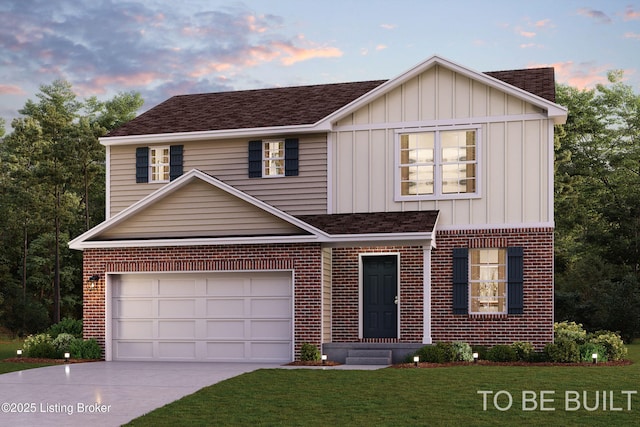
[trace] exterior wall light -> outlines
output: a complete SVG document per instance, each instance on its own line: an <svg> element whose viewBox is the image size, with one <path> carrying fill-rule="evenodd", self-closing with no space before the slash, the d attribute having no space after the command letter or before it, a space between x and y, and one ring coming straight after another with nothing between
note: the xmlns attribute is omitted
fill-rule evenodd
<svg viewBox="0 0 640 427"><path fill-rule="evenodd" d="M91 288L95 288L96 284L100 279L100 276L98 275L91 275L88 279L89 285L90 283Z"/></svg>

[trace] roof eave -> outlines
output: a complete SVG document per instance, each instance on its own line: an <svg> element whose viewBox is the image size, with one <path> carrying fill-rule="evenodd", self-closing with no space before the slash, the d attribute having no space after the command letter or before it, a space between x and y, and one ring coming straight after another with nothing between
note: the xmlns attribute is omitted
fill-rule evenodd
<svg viewBox="0 0 640 427"><path fill-rule="evenodd" d="M149 144L176 143L188 141L195 141L251 137L258 135L262 137L295 133L296 134L323 132L330 130L324 121L313 124L267 127L216 130L212 131L184 132L153 134L103 137L98 139L103 146L111 146L137 144Z"/></svg>

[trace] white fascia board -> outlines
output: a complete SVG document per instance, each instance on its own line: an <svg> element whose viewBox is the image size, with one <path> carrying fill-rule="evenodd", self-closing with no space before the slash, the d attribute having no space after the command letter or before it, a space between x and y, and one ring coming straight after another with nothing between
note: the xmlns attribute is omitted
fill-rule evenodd
<svg viewBox="0 0 640 427"><path fill-rule="evenodd" d="M254 138L258 135L262 137L280 135L292 133L302 134L303 133L312 133L322 131L326 131L326 128L313 124L308 125L284 126L275 127L255 128L230 129L210 131L166 133L158 134L135 135L123 136L105 137L99 138L99 142L104 146L137 144L141 145L150 144L161 144L191 141L209 140L239 138Z"/></svg>
<svg viewBox="0 0 640 427"><path fill-rule="evenodd" d="M221 238L192 238L160 239L142 239L95 241L85 241L76 243L72 248L77 250L90 249L125 248L133 247L202 246L237 245L250 244L285 244L308 243L320 243L332 246L363 244L372 245L377 243L382 244L396 243L428 245L433 239L433 233L382 233L380 234L340 235L326 236L311 235L295 236L272 236Z"/></svg>
<svg viewBox="0 0 640 427"><path fill-rule="evenodd" d="M464 76L500 90L519 98L547 111L547 117L552 118L555 124L563 124L566 120L568 109L531 93L483 73L475 71L439 56L435 55L396 77L387 81L361 97L326 117L323 121L326 122L335 123L346 116L372 101L379 96L392 90L420 74L430 68L436 65L440 65Z"/></svg>

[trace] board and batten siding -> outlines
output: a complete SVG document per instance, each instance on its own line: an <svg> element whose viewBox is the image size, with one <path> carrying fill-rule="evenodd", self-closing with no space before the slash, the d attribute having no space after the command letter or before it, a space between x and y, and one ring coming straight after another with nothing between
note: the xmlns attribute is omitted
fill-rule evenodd
<svg viewBox="0 0 640 427"><path fill-rule="evenodd" d="M340 120L330 138L332 162L331 203L333 213L428 210L440 210L439 227L458 227L509 224L546 224L552 222L550 200L553 143L549 130L553 125L538 108L513 96L439 66L435 66ZM396 131L400 129L446 130L447 126L462 126L479 127L481 136L479 151L480 195L476 198L409 201L397 201L394 193L397 178L395 145Z"/></svg>
<svg viewBox="0 0 640 427"><path fill-rule="evenodd" d="M198 169L248 194L292 215L322 214L327 212L327 154L326 135L322 134L296 136L299 140L299 175L273 178L248 178L248 139L243 139L184 142L183 168L185 172L194 169ZM135 179L135 151L137 146L131 145L124 146L112 145L109 149L109 180L110 216L114 215L141 199L162 187L165 183L148 183L136 184Z"/></svg>
<svg viewBox="0 0 640 427"><path fill-rule="evenodd" d="M102 233L101 237L106 239L129 238L178 237L207 237L228 235L251 236L258 234L300 234L300 230L289 223L209 184L199 180L194 180L178 190L171 193L154 203L151 209L145 209Z"/></svg>

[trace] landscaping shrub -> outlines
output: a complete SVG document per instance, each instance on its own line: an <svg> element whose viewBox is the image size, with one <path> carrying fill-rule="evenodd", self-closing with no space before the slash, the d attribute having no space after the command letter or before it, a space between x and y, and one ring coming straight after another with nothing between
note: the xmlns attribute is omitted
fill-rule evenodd
<svg viewBox="0 0 640 427"><path fill-rule="evenodd" d="M592 354L597 353L598 355L597 362L606 362L608 359L606 349L602 345L590 342L588 342L579 346L580 360L583 362L592 362Z"/></svg>
<svg viewBox="0 0 640 427"><path fill-rule="evenodd" d="M587 334L582 325L574 322L563 321L554 323L554 336L556 341L561 340L573 341L577 344L582 344L586 342L587 338Z"/></svg>
<svg viewBox="0 0 640 427"><path fill-rule="evenodd" d="M589 342L600 345L605 349L608 360L615 361L622 360L627 354L627 349L620 335L616 333L608 331L598 331L589 336Z"/></svg>
<svg viewBox="0 0 640 427"><path fill-rule="evenodd" d="M68 352L73 341L77 340L77 338L71 334L67 333L60 333L53 341L53 345L59 353Z"/></svg>
<svg viewBox="0 0 640 427"><path fill-rule="evenodd" d="M488 360L498 362L512 362L517 361L517 354L513 347L509 345L495 345L489 349L486 356Z"/></svg>
<svg viewBox="0 0 640 427"><path fill-rule="evenodd" d="M550 343L545 346L544 351L548 361L559 363L576 363L580 361L580 353L578 344L576 342L564 339L565 340L559 340L554 343Z"/></svg>
<svg viewBox="0 0 640 427"><path fill-rule="evenodd" d="M301 347L300 353L300 357L301 361L317 361L321 359L321 355L319 349L315 346L311 344L307 343L303 343Z"/></svg>
<svg viewBox="0 0 640 427"><path fill-rule="evenodd" d="M471 346L465 342L452 342L452 348L454 355L454 361L464 361L466 362L473 361L472 350Z"/></svg>
<svg viewBox="0 0 640 427"><path fill-rule="evenodd" d="M444 346L432 345L428 345L421 348L414 353L415 356L419 356L421 362L436 363L443 363L447 362L447 354L443 347ZM408 362L412 361L414 359L410 355Z"/></svg>
<svg viewBox="0 0 640 427"><path fill-rule="evenodd" d="M102 349L99 345L95 339L84 340L76 338L70 345L69 352L72 358L79 359L102 359Z"/></svg>
<svg viewBox="0 0 640 427"><path fill-rule="evenodd" d="M479 353L478 354L479 361L480 360L487 360L487 354L489 349L487 346L481 345L475 345L477 346L473 346L473 352Z"/></svg>
<svg viewBox="0 0 640 427"><path fill-rule="evenodd" d="M51 336L45 333L36 335L31 335L25 339L23 346L23 351L27 357L38 358L60 358L60 353L54 345Z"/></svg>
<svg viewBox="0 0 640 427"><path fill-rule="evenodd" d="M77 338L82 338L83 330L83 324L82 320L78 320L66 317L59 322L51 326L46 332L54 339L59 335L63 333L70 334Z"/></svg>
<svg viewBox="0 0 640 427"><path fill-rule="evenodd" d="M511 346L515 352L517 360L522 361L531 361L535 352L535 349L532 343L528 342L518 341L511 344Z"/></svg>

